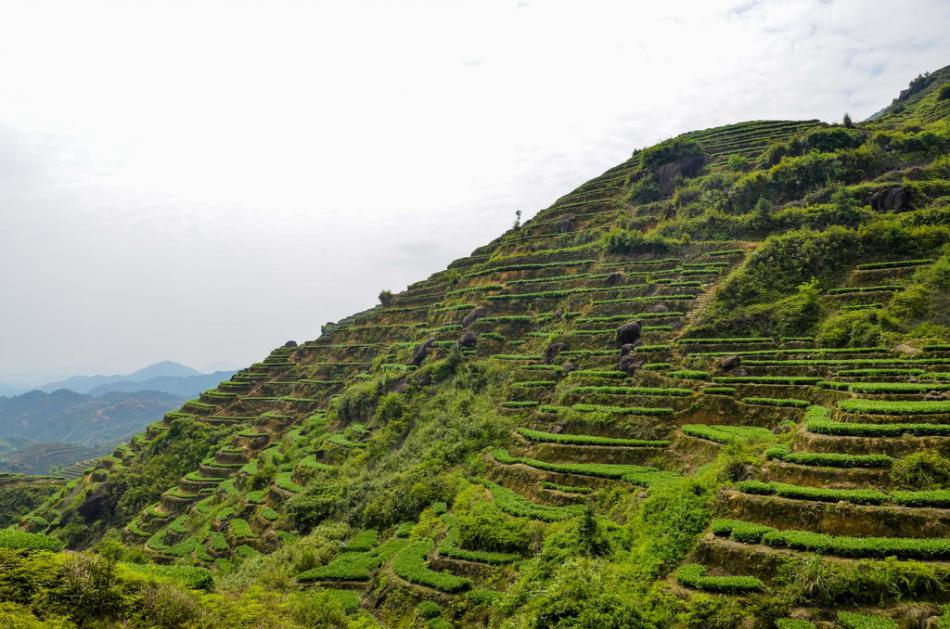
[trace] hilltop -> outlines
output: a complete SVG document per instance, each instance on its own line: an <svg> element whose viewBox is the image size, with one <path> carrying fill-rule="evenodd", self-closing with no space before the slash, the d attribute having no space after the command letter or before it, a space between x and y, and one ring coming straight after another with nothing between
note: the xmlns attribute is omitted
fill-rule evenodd
<svg viewBox="0 0 950 629"><path fill-rule="evenodd" d="M379 306L324 326L318 339L287 344L165 416L58 489L40 505L24 507L16 531L0 532L0 589L12 602L10 617L89 623L112 617L144 626L713 627L941 627L950 621L950 93L950 66L919 78L893 103L865 122L755 121L690 132L645 149L562 197L531 219L400 293L381 292Z"/></svg>

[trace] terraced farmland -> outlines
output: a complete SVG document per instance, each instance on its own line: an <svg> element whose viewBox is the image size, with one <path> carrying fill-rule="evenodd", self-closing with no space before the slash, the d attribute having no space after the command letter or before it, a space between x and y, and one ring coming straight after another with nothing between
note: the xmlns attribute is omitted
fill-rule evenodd
<svg viewBox="0 0 950 629"><path fill-rule="evenodd" d="M947 151L950 139L941 92L945 70L916 104L854 128L813 122L760 121L694 132L643 151L563 197L520 226L400 293L384 293L378 306L324 326L315 341L290 342L174 412L70 482L19 522L24 531L49 534L79 548L91 546L111 531L154 563L207 568L223 583L269 581L288 591L322 592L356 616L394 626L868 626L950 621L950 325L945 318L950 272Z"/></svg>

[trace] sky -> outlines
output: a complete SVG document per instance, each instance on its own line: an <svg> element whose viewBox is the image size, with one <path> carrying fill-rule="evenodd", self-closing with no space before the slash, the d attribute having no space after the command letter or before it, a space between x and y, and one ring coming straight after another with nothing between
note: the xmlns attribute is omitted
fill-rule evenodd
<svg viewBox="0 0 950 629"><path fill-rule="evenodd" d="M520 208L526 218L643 147L685 131L752 119L862 119L889 103L915 75L950 64L950 4L946 0L669 2L521 0L423 1L93 1L0 0L0 382L25 385L73 374L124 373L166 358L201 369L247 366L287 340L313 340L324 323L372 306L381 289L400 290L503 233Z"/></svg>

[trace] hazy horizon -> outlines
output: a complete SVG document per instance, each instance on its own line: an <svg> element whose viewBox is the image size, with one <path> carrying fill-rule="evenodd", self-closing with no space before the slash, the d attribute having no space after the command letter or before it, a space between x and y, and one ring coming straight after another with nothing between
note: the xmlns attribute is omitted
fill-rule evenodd
<svg viewBox="0 0 950 629"><path fill-rule="evenodd" d="M372 306L381 289L401 290L503 233L521 209L526 219L575 187L627 158L633 150L690 130L755 119L863 119L888 104L916 75L950 64L950 3L926 0L884 6L869 2L703 2L642 6L619 2L337 3L300 2L91 3L35 2L0 6L0 273L0 383L44 382L76 374L125 374L160 360L174 360L205 372L208 365L244 366L286 341L316 339L322 324Z"/></svg>

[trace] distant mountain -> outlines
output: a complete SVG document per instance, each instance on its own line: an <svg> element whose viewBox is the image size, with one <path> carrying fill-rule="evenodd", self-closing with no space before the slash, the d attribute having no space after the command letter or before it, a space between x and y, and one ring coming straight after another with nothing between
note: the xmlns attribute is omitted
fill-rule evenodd
<svg viewBox="0 0 950 629"><path fill-rule="evenodd" d="M16 437L0 437L0 458L7 453L19 450L31 444L33 442L28 439Z"/></svg>
<svg viewBox="0 0 950 629"><path fill-rule="evenodd" d="M168 411L181 405L185 397L156 391L133 392L113 392L97 397L62 389L50 393L34 391L9 398L0 397L0 439L18 438L47 443L71 443L91 447L118 442L136 433Z"/></svg>
<svg viewBox="0 0 950 629"><path fill-rule="evenodd" d="M163 378L186 377L201 375L197 370L172 361L162 361L125 375L74 376L65 380L49 383L36 388L40 391L50 393L62 389L67 389L79 393L88 393L97 387L120 382L142 382L156 378ZM136 390L147 390L140 388Z"/></svg>
<svg viewBox="0 0 950 629"><path fill-rule="evenodd" d="M114 392L157 391L184 397L194 397L203 391L214 388L222 381L229 379L236 372L232 371L218 371L211 374L203 374L179 377L173 376L157 377L142 381L126 380L100 385L87 392L91 395L98 396Z"/></svg>

